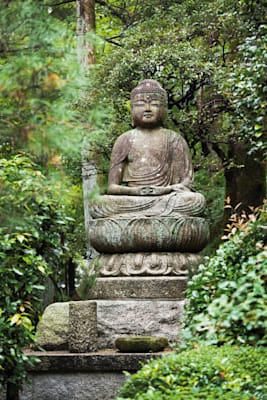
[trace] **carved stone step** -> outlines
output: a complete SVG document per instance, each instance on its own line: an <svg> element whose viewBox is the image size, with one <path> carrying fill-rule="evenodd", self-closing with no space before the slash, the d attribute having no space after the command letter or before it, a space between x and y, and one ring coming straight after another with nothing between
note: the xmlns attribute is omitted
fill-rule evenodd
<svg viewBox="0 0 267 400"><path fill-rule="evenodd" d="M92 300L93 299L117 300L120 299L184 299L184 292L186 288L187 280L185 277L176 277L172 276L164 277L153 277L118 277L98 278L94 287L89 291L88 298Z"/></svg>

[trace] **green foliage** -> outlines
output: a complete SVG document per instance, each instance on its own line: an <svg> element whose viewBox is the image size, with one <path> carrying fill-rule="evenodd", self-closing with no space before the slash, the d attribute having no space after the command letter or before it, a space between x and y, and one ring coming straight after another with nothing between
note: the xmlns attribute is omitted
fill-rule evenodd
<svg viewBox="0 0 267 400"><path fill-rule="evenodd" d="M95 286L96 281L98 273L99 265L97 261L94 262L93 265L89 265L88 260L82 259L84 260L80 260L76 273L77 280L79 284L76 289L77 294L81 300L88 300L89 295L90 293L90 289Z"/></svg>
<svg viewBox="0 0 267 400"><path fill-rule="evenodd" d="M223 82L223 90L231 105L233 112L232 117L236 119L234 124L239 125L239 137L250 141L252 145L252 150L256 151L260 149L266 152L266 114L265 112L267 104L266 99L267 85L266 76L267 46L267 24L261 24L255 28L250 27L249 34L239 46L239 57L233 64L227 80Z"/></svg>
<svg viewBox="0 0 267 400"><path fill-rule="evenodd" d="M200 170L196 171L195 176L195 190L201 192L205 197L207 206L206 211L206 217L210 224L210 240L208 244L202 252L202 254L206 254L210 255L218 247L223 229L222 225L224 204L224 193L225 191L224 186L225 182L223 172L223 170L217 171L216 159L209 157L203 162L202 160L202 166Z"/></svg>
<svg viewBox="0 0 267 400"><path fill-rule="evenodd" d="M55 154L73 152L76 148L76 158L81 149L82 137L88 128L88 122L83 119L88 113L83 107L81 116L78 104L78 98L82 90L86 90L87 80L81 72L81 68L78 64L73 32L64 21L53 14L49 6L42 1L38 2L32 0L18 1L4 1L5 5L0 9L0 79L1 83L0 98L0 128L1 132L0 149L4 156L15 153L22 149L33 153L40 164L45 165Z"/></svg>
<svg viewBox="0 0 267 400"><path fill-rule="evenodd" d="M185 337L190 341L205 340L211 343L255 343L267 344L267 288L266 284L267 274L267 232L266 228L267 214L266 204L256 215L251 213L247 222L235 217L230 228L229 240L220 246L215 255L205 265L201 265L198 272L188 284L187 297L189 301L186 310L186 324Z"/></svg>
<svg viewBox="0 0 267 400"><path fill-rule="evenodd" d="M129 108L129 92L140 80L149 75L160 81L169 92L172 115L177 126L183 128L185 124L189 129L195 119L193 111L189 106L196 103L195 93L192 84L193 80L198 82L206 75L210 74L211 65L209 56L203 48L201 41L186 41L187 29L182 30L183 21L181 17L177 20L176 15L182 7L178 5L167 12L165 7L158 7L156 11L153 3L153 13L149 12L149 19L144 12L139 13L139 22L125 32L120 42L122 47L118 47L101 60L101 64L97 68L96 78L97 82L97 97L113 104L117 123L119 123L122 131L128 129L130 125ZM188 112L192 111L192 115L186 115L181 111L185 107ZM149 9L149 3L145 6Z"/></svg>
<svg viewBox="0 0 267 400"><path fill-rule="evenodd" d="M200 131L198 125L200 121L197 104L200 86L206 87L205 102L210 100L210 95L216 88L213 78L215 72L224 62L221 55L223 42L235 42L243 26L236 17L232 15L233 2L213 1L184 1L179 3L171 1L158 4L149 1L140 6L136 4L134 10L127 8L123 10L132 17L132 24L130 28L124 30L122 35L118 39L120 45L101 59L101 63L97 68L96 80L97 84L97 97L114 103L115 118L125 131L125 121L129 126L128 105L129 91L144 77L152 77L159 80L168 92L171 119L176 128L181 130L192 146L196 144L198 140L204 140L203 134L209 135L207 126L202 127L206 132ZM233 32L233 22L236 26ZM230 25L232 27L227 36ZM207 113L203 108L202 112ZM124 8L121 3L120 8Z"/></svg>
<svg viewBox="0 0 267 400"><path fill-rule="evenodd" d="M266 347L261 347L257 348L244 346L240 348L226 345L220 348L203 345L192 350L184 351L178 354L164 356L160 359L156 359L143 366L142 369L130 377L120 392L120 396L116 400L126 399L131 400L191 400L196 399L249 400L253 399L262 400L266 399L267 386L266 385L267 363L266 359L267 351Z"/></svg>
<svg viewBox="0 0 267 400"><path fill-rule="evenodd" d="M31 362L31 357L23 353L23 348L34 340L34 329L40 307L41 292L44 288L42 283L48 272L55 282L61 283L66 261L75 256L71 244L71 238L74 222L69 208L72 203L66 193L60 193L57 187L52 187L47 179L28 158L22 155L18 155L8 160L0 158L0 207L1 211L0 246L0 273L1 277L0 302L0 384L7 383L20 384L25 377L25 369Z"/></svg>

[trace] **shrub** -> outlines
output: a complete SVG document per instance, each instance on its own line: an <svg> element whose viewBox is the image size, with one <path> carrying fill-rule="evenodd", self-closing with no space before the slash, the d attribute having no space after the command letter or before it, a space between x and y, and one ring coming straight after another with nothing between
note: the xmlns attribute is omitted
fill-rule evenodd
<svg viewBox="0 0 267 400"><path fill-rule="evenodd" d="M266 205L255 213L251 213L247 221L241 218L235 218L230 227L230 233L226 242L220 246L215 255L206 265L201 265L198 272L188 284L187 296L188 300L186 322L185 336L189 339L195 340L199 338L214 343L248 343L267 344L267 307L267 231L266 227L267 215L267 209Z"/></svg>
<svg viewBox="0 0 267 400"><path fill-rule="evenodd" d="M1 210L0 221L0 274L1 278L0 289L0 384L17 389L26 376L26 368L33 360L23 352L23 348L34 341L34 331L37 320L43 281L48 272L55 271L54 275L58 276L65 258L70 257L70 249L63 237L68 231L68 225L72 220L67 212L66 198L64 201L55 193L55 189L29 159L19 154L10 160L0 159L0 206Z"/></svg>
<svg viewBox="0 0 267 400"><path fill-rule="evenodd" d="M267 387L266 381L267 367L267 348L263 347L256 348L248 346L244 346L240 347L225 345L219 348L211 346L205 346L203 345L194 349L156 359L143 366L142 369L130 377L121 390L117 400L125 399L130 400L192 400L199 399L212 400L216 399L225 400L262 400L266 399Z"/></svg>

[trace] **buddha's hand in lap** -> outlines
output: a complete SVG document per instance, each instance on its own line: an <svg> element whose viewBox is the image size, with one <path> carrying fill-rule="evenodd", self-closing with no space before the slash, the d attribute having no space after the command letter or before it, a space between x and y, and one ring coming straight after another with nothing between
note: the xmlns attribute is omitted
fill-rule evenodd
<svg viewBox="0 0 267 400"><path fill-rule="evenodd" d="M165 187L149 186L147 187L142 187L138 190L140 190L140 195L152 195L154 196L167 194L171 192L172 190L170 186Z"/></svg>
<svg viewBox="0 0 267 400"><path fill-rule="evenodd" d="M151 186L147 186L141 187L131 188L132 193L130 194L145 196L158 196L166 194L168 194L174 191L177 192L182 192L189 191L191 190L182 184L176 184L174 185L170 185L165 187Z"/></svg>

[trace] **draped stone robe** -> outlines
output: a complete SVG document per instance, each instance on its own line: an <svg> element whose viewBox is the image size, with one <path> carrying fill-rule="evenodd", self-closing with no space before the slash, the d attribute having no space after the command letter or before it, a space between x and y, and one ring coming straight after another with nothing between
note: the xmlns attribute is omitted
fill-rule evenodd
<svg viewBox="0 0 267 400"><path fill-rule="evenodd" d="M114 144L111 157L109 179L109 184L114 182L118 173L118 168L121 172L121 180L119 184L131 187L164 187L179 184L184 185L184 190L173 188L171 193L157 196L149 195L136 196L128 195L108 195L102 196L92 205L91 214L93 218L104 218L112 216L121 217L132 217L175 216L186 215L197 216L203 213L205 206L205 199L201 194L193 191L193 169L189 150L186 142L182 136L168 129L160 128L154 133L145 133L140 129L136 128L121 135Z"/></svg>

